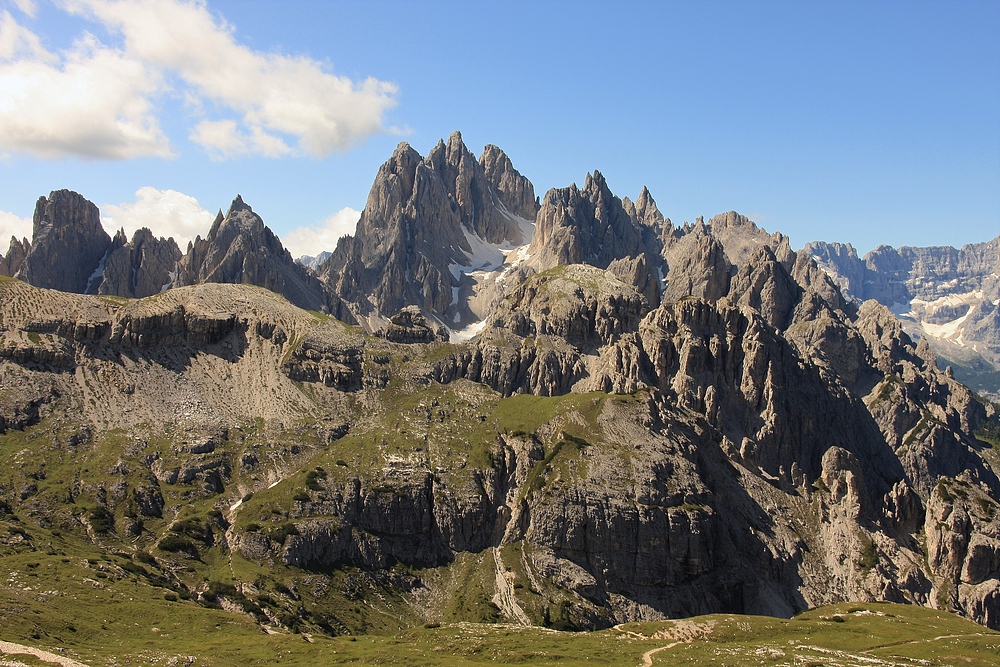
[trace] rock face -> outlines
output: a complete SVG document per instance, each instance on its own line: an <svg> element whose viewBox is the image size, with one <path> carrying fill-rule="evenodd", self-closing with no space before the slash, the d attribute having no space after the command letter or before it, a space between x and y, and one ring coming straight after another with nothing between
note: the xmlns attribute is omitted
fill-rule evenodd
<svg viewBox="0 0 1000 667"><path fill-rule="evenodd" d="M1000 323L996 305L1000 294L1000 236L986 243L970 244L958 249L947 247L931 247L925 248L880 246L860 259L851 245L818 242L807 244L805 249L840 286L846 296L859 300L874 299L891 308L900 316L908 333L917 337L926 337L936 352L955 365L957 377L983 393L1000 399Z"/></svg>
<svg viewBox="0 0 1000 667"><path fill-rule="evenodd" d="M127 242L123 231L116 234L108 251L100 281L96 288L97 293L133 298L140 298L153 295L171 287L178 273L178 263L183 255L173 239L156 238L150 230L143 228L134 233L131 242Z"/></svg>
<svg viewBox="0 0 1000 667"><path fill-rule="evenodd" d="M714 302L729 292L731 267L722 244L712 236L703 224L699 223L688 233L678 238L665 249L664 253L668 269L668 279L663 296L664 301L672 302L691 296Z"/></svg>
<svg viewBox="0 0 1000 667"><path fill-rule="evenodd" d="M92 276L99 275L105 255L111 243L111 239L101 226L98 208L78 194L67 190L51 192L48 198L42 197L37 201L33 221L33 233L31 245L14 277L37 286L70 292L85 293L92 284Z"/></svg>
<svg viewBox="0 0 1000 667"><path fill-rule="evenodd" d="M20 240L12 236L10 240L9 248L6 255L0 257L0 275L12 277L17 273L30 249L30 242L25 238Z"/></svg>
<svg viewBox="0 0 1000 667"><path fill-rule="evenodd" d="M437 144L424 159L406 143L400 144L392 158L379 169L354 236L342 239L332 257L320 267L320 274L339 296L353 305L361 317L373 315L387 317L408 305L416 305L426 313L456 323L463 318L458 296L466 272L476 269L495 269L505 261L500 246L513 247L528 243L527 234L536 209L532 184L514 169L508 157L493 146L487 146L478 162L462 141L458 132Z"/></svg>
<svg viewBox="0 0 1000 667"><path fill-rule="evenodd" d="M260 286L283 295L300 308L334 314L344 320L352 321L350 314L313 274L295 262L276 236L238 195L226 215L220 213L205 239L197 238L180 261L174 285L179 286L203 283L247 283Z"/></svg>
<svg viewBox="0 0 1000 667"><path fill-rule="evenodd" d="M643 226L636 220L634 210L631 215L623 201L611 192L603 176L597 171L587 177L583 189L578 189L575 184L567 188L549 190L537 215L535 232L529 252L532 266L541 271L558 265L582 263L605 269L624 259L641 259L645 269L637 278L640 283L636 285L651 303L659 303L660 293L658 274L662 264L658 247L648 248ZM641 201L648 206L648 193Z"/></svg>

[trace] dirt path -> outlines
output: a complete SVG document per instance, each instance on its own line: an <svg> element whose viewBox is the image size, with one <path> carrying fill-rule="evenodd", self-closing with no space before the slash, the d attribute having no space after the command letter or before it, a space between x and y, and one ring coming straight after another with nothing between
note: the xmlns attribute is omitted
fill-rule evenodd
<svg viewBox="0 0 1000 667"><path fill-rule="evenodd" d="M499 547L494 547L493 552L496 568L496 583L497 591L493 600L505 615L520 625L528 627L532 625L530 620L517 602L512 585L507 576L507 572L500 555Z"/></svg>
<svg viewBox="0 0 1000 667"><path fill-rule="evenodd" d="M0 652L7 655L26 654L32 655L43 661L58 664L64 667L89 667L88 665L57 654L52 653L39 649L10 642L0 641Z"/></svg>
<svg viewBox="0 0 1000 667"><path fill-rule="evenodd" d="M650 650L643 654L642 659L642 667L652 667L653 663L653 655L662 651L670 649L685 642L678 641L667 645Z"/></svg>

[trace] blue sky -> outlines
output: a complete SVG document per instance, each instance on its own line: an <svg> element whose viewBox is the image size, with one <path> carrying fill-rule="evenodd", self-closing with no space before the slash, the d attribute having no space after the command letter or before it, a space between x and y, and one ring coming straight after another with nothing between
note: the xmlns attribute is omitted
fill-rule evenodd
<svg viewBox="0 0 1000 667"><path fill-rule="evenodd" d="M37 197L59 188L76 189L101 207L108 225L150 225L156 233L183 237L207 231L210 215L240 193L297 254L325 249L357 217L378 167L404 139L423 154L457 128L477 155L487 142L501 146L542 195L600 169L617 195L634 197L646 184L664 213L676 223L735 209L769 230L788 233L795 248L810 240L850 241L863 253L877 245L954 245L990 239L1000 233L1000 2L449 2L208 0L0 0L0 234L25 229Z"/></svg>

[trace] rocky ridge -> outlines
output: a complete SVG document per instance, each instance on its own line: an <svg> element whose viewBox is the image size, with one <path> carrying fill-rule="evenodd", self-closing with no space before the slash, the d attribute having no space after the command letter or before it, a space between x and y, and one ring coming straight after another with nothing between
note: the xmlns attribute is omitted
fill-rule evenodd
<svg viewBox="0 0 1000 667"><path fill-rule="evenodd" d="M304 309L332 313L344 321L353 322L351 314L314 274L293 260L278 238L238 195L224 216L220 212L205 239L197 237L179 263L173 285L180 286L204 283L246 283L260 286L285 296L292 303Z"/></svg>
<svg viewBox="0 0 1000 667"><path fill-rule="evenodd" d="M476 320L465 302L474 280L468 275L476 270L493 270L505 263L505 251L528 243L536 206L532 184L514 169L508 157L494 146L487 146L479 160L472 155L457 132L435 146L424 158L406 143L401 143L390 160L380 167L354 236L341 239L334 253L319 269L320 275L342 299L353 305L360 320L373 317L371 328L406 305L416 305L428 315L454 326Z"/></svg>
<svg viewBox="0 0 1000 667"><path fill-rule="evenodd" d="M207 604L222 604L265 623L335 633L384 627L386 617L427 624L447 620L509 620L569 629L712 612L786 614L829 602L887 600L955 610L994 628L1000 621L1000 538L997 410L939 368L927 340L915 342L887 306L850 299L812 256L734 213L674 228L644 188L635 201L617 198L596 171L583 186L550 191L538 209L531 244L524 244L525 217L538 202L500 150L488 147L477 161L455 134L423 158L403 143L380 171L355 236L342 242L317 279L292 260L241 198L180 258L173 289L130 301L41 289L16 280L0 281L0 451L11 458L0 474L0 501L35 530L52 530L111 549L140 549L162 565L174 587ZM229 559L232 584L206 586L207 562ZM442 321L457 325L479 319L477 336L450 344ZM120 285L116 251L105 251L103 281ZM331 299L308 311L295 306L319 293Z"/></svg>
<svg viewBox="0 0 1000 667"><path fill-rule="evenodd" d="M958 377L980 391L995 398L1000 397L1000 322L997 307L1000 302L1000 236L988 242L966 245L959 249L948 247L931 247L925 248L880 246L861 258L850 244L816 242L807 244L805 249L835 280L848 298L860 300L874 299L892 309L910 335L919 338L926 337L933 349L956 368Z"/></svg>

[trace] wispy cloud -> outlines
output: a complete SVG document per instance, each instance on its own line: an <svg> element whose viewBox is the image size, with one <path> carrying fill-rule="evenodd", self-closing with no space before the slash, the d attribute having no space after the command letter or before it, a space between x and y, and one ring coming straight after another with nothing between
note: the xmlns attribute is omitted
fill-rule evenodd
<svg viewBox="0 0 1000 667"><path fill-rule="evenodd" d="M315 256L324 251L334 251L339 237L354 234L361 212L350 208L345 208L326 218L316 225L296 228L282 235L281 239L283 244L289 251L293 257L300 257L304 255Z"/></svg>
<svg viewBox="0 0 1000 667"><path fill-rule="evenodd" d="M37 3L33 0L14 0L14 4L18 7L18 9L33 19L37 12Z"/></svg>
<svg viewBox="0 0 1000 667"><path fill-rule="evenodd" d="M352 147L371 135L387 131L383 124L384 114L396 104L396 86L373 79L356 81L334 74L328 64L309 57L255 51L238 42L234 28L198 0L61 0L61 9L100 24L121 42L108 45L86 32L67 50L53 54L44 49L38 35L17 22L8 11L0 15L0 88L9 93L0 99L0 151L23 152L46 158L126 159L141 156L169 156L175 151L161 128L162 100L169 94L185 100L190 119L189 138L217 159L254 155L269 157L304 155L319 157ZM30 17L35 4L20 0L17 6Z"/></svg>
<svg viewBox="0 0 1000 667"><path fill-rule="evenodd" d="M130 239L136 229L147 227L157 236L174 238L183 252L189 241L193 241L196 235L206 236L216 215L202 208L196 198L174 190L160 190L150 187L142 187L136 193L136 201L114 205L101 205L102 224L110 234L114 234L118 229L123 228Z"/></svg>

